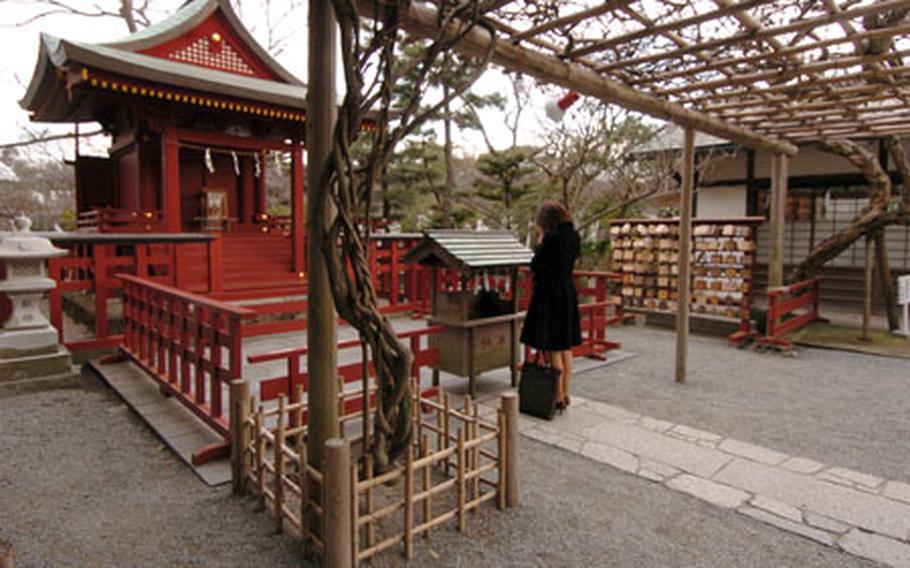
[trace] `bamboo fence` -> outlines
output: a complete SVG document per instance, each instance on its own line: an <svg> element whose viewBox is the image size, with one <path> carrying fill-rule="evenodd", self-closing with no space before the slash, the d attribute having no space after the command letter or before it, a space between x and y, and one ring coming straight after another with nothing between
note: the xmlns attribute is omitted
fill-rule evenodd
<svg viewBox="0 0 910 568"><path fill-rule="evenodd" d="M325 510L326 503L344 509L342 531L351 536L344 556L355 566L386 550L400 546L406 558L413 558L415 537L428 537L434 529L452 521L461 533L466 530L468 516L486 502L494 502L500 510L517 503L517 448L508 448L517 445L517 404L514 394L505 395L493 421L479 417L479 406L467 396L457 406L441 391L434 397L414 396L413 415L415 433L403 459L382 474L375 474L371 454L363 452L363 435L347 437L343 442L356 446L356 456L340 466L349 469L344 499L329 498L324 478L334 481L335 477L312 466L307 461L306 426L299 426L306 411L306 402L289 403L283 394L275 407L267 409L242 393L237 394L238 430L235 474L243 481L238 490L250 489L258 498L261 509L272 511L278 532L290 528L302 538L305 552L312 550L324 557L330 552L323 537L334 533L329 519L338 517L338 510ZM365 419L363 411L340 415L342 429L348 422ZM338 397L343 409L344 398L364 395L360 390Z"/></svg>

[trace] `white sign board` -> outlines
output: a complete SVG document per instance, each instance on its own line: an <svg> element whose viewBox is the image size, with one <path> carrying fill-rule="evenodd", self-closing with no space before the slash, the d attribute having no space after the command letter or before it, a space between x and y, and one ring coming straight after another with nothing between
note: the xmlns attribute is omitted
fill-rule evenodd
<svg viewBox="0 0 910 568"><path fill-rule="evenodd" d="M910 304L910 275L898 276L898 305L906 305Z"/></svg>

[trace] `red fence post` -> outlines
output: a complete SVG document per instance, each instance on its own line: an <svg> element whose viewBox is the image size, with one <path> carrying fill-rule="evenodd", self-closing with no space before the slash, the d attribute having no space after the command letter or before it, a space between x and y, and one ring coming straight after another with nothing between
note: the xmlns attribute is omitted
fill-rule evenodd
<svg viewBox="0 0 910 568"><path fill-rule="evenodd" d="M223 291L224 278L223 267L223 248L221 239L216 237L207 243L208 269L208 288L210 293L219 292Z"/></svg>
<svg viewBox="0 0 910 568"><path fill-rule="evenodd" d="M390 275L390 282L389 303L394 306L399 304L399 256L398 240L391 240L390 243L389 259Z"/></svg>
<svg viewBox="0 0 910 568"><path fill-rule="evenodd" d="M96 244L93 248L92 258L93 262L95 306L95 335L99 338L104 338L108 336L107 284L108 274L108 245Z"/></svg>

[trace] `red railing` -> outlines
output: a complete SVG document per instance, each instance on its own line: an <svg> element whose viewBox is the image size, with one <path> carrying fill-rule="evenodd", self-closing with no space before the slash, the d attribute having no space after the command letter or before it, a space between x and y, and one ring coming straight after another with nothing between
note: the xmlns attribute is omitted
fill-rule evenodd
<svg viewBox="0 0 910 568"><path fill-rule="evenodd" d="M391 236L376 235L370 242L370 252L371 272L377 288L377 296L388 301L379 308L382 313L395 313L407 311L422 313L429 313L430 285L429 287L430 270L422 266L402 262L401 258L421 241L422 236L408 234Z"/></svg>
<svg viewBox="0 0 910 568"><path fill-rule="evenodd" d="M54 244L70 251L67 256L48 260L49 276L56 281L56 286L49 294L50 321L58 331L61 342L74 352L113 348L120 344L121 334L113 328L108 300L116 300L120 297L121 281L115 276L122 273L134 275L152 281L176 287L185 287L189 283L181 280L181 267L190 264L198 264L195 257L184 259L184 248L195 244L203 261L196 283L204 290L210 290L213 285L220 285L220 240L202 235L195 241L156 240L152 235L138 240L117 237L113 239L87 235L83 237L52 238ZM80 297L71 297L75 307L91 314L91 337L68 337L65 331L63 301L66 293L82 293Z"/></svg>
<svg viewBox="0 0 910 568"><path fill-rule="evenodd" d="M252 315L250 311L130 275L118 275L123 284L124 331L121 351L158 383L164 393L173 397L190 410L224 439L224 444L197 449L193 455L194 462L199 463L223 453L230 439L230 427L225 410L224 398L228 382L241 378L242 362L241 321Z"/></svg>
<svg viewBox="0 0 910 568"><path fill-rule="evenodd" d="M163 217L162 212L153 210L141 211L105 207L79 212L77 220L77 229L81 231L106 233L119 232L157 232L163 230Z"/></svg>
<svg viewBox="0 0 910 568"><path fill-rule="evenodd" d="M756 340L759 344L791 347L792 343L783 336L803 327L814 321L819 320L820 279L815 278L786 286L768 290L768 305L765 336Z"/></svg>
<svg viewBox="0 0 910 568"><path fill-rule="evenodd" d="M288 374L260 381L260 400L265 401L275 399L284 394L289 396L293 402L297 402L296 397L297 385L301 386L303 393L307 390L308 373L300 368L301 362L308 353L308 348L299 348L252 355L247 358L248 363L253 364L281 361L285 361ZM425 328L398 333L398 339L409 341L409 346L414 356L411 373L419 382L421 368L427 367L435 369L438 362L438 349L426 342L426 346L422 346L422 338L445 331L442 326L430 326ZM363 380L363 363L362 359L356 362L339 366L337 373L346 384ZM340 341L337 345L338 352L363 346L360 339ZM345 402L345 412L353 412L359 409L360 401L355 399ZM371 375L375 372L371 362L368 371Z"/></svg>

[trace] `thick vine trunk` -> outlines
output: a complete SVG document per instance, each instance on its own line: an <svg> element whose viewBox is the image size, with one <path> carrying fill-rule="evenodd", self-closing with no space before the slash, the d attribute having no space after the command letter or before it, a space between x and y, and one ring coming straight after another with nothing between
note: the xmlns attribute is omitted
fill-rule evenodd
<svg viewBox="0 0 910 568"><path fill-rule="evenodd" d="M898 136L891 136L886 139L886 144L889 154L897 169L901 180L901 210L903 214L910 215L910 162L902 143Z"/></svg>
<svg viewBox="0 0 910 568"><path fill-rule="evenodd" d="M792 270L790 277L791 281L800 281L811 277L829 261L835 258L860 238L881 224L881 217L886 214L892 187L890 178L881 166L876 156L864 147L846 140L819 142L820 147L825 151L842 156L852 162L867 178L870 188L870 205L862 212L845 228L817 244L807 257Z"/></svg>

